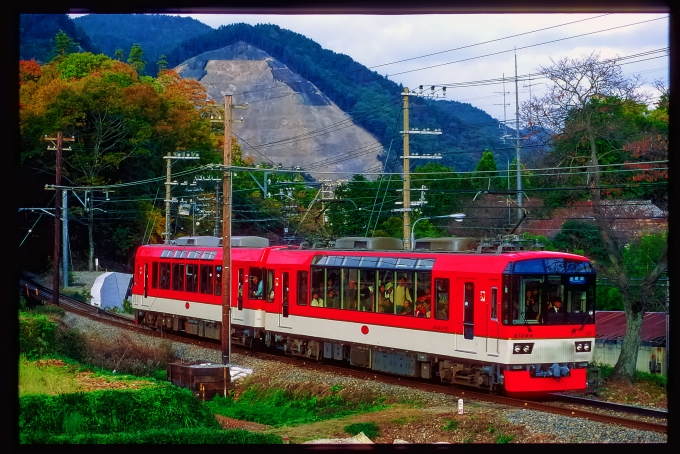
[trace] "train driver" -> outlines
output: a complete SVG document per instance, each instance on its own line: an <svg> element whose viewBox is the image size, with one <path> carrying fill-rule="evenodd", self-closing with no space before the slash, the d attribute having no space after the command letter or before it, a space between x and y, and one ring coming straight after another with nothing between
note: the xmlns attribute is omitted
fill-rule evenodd
<svg viewBox="0 0 680 454"><path fill-rule="evenodd" d="M261 280L260 280L258 276L253 276L252 279L253 286L252 286L254 290L251 290L251 296L254 298L261 299L263 296L263 284Z"/></svg>

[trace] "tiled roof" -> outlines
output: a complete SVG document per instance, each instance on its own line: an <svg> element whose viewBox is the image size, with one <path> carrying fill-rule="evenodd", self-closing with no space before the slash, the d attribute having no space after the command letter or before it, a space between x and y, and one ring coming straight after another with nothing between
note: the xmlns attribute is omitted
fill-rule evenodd
<svg viewBox="0 0 680 454"><path fill-rule="evenodd" d="M622 341L625 334L626 324L625 313L621 311L598 311L596 314L596 339L602 341ZM666 313L662 312L649 312L644 315L642 327L641 341L647 345L662 346L666 344Z"/></svg>

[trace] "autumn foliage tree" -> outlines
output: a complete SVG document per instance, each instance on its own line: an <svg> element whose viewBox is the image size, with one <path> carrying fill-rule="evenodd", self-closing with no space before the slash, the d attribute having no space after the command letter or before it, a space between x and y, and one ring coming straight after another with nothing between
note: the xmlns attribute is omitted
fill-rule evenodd
<svg viewBox="0 0 680 454"><path fill-rule="evenodd" d="M63 176L70 185L90 187L162 176L164 166L163 156L178 150L200 151L203 163L218 162L219 135L208 121L201 116L201 109L207 105L207 95L202 87L194 81L184 81L175 73L166 70L158 79L146 76L140 77L134 66L100 55L79 53L59 56L43 67L36 66L35 62L20 62L20 119L22 168L26 175L26 184L36 179L35 174L50 175L55 167L54 156L47 152L43 137L59 131L76 139L63 159ZM94 242L92 236L93 225L90 221L89 234L90 251L89 263L92 267ZM134 238L137 233L130 231ZM140 192L149 190L140 188Z"/></svg>

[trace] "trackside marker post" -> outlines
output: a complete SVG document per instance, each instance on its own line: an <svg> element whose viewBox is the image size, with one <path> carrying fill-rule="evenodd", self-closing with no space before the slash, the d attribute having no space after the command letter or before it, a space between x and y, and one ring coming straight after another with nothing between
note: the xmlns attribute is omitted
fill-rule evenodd
<svg viewBox="0 0 680 454"><path fill-rule="evenodd" d="M464 413L464 407L463 400L462 398L458 400L458 414L461 415Z"/></svg>

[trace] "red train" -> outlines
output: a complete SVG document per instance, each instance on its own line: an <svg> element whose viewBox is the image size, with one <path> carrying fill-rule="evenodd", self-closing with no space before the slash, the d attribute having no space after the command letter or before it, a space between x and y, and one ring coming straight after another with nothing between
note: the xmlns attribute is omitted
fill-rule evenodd
<svg viewBox="0 0 680 454"><path fill-rule="evenodd" d="M595 270L584 256L554 252L522 250L521 245L479 244L471 238L418 239L415 251L404 251L401 240L390 238L345 238L337 240L334 250L279 246L270 247L267 239L256 237L232 237L232 267L231 323L233 343L250 347L263 346L282 349L286 354L319 360L336 359L373 370L495 390L501 388L510 393L536 393L584 389L595 336ZM181 238L170 244L140 246L137 252L131 298L138 323L215 339L221 339L221 288L222 258L221 239L212 237Z"/></svg>

